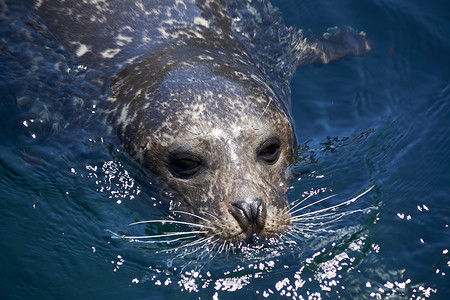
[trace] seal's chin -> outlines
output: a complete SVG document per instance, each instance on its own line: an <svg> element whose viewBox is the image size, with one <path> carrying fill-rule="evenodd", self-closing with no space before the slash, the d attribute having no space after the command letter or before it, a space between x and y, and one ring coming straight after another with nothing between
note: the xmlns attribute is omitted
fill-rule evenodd
<svg viewBox="0 0 450 300"><path fill-rule="evenodd" d="M220 244L224 244L235 247L241 245L254 245L263 244L268 241L271 242L281 240L289 229L291 225L285 224L281 226L277 226L277 231L268 232L264 230L256 232L257 231L248 231L246 232L242 231L238 233L232 234L229 232L222 232L223 234L216 232L212 231L204 235L205 238L210 239L212 243ZM219 227L218 231L221 231Z"/></svg>
<svg viewBox="0 0 450 300"><path fill-rule="evenodd" d="M259 235L261 234L255 233L250 234L247 238L243 240L244 243L248 245L262 243L268 239L274 237L264 236Z"/></svg>

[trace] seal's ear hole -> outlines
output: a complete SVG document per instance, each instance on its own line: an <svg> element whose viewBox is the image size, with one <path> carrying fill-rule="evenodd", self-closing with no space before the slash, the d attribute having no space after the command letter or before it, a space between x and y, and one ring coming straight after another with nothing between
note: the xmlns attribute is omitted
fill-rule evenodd
<svg viewBox="0 0 450 300"><path fill-rule="evenodd" d="M261 144L258 151L258 158L269 164L274 164L277 160L279 156L280 150L280 142L278 138L270 138Z"/></svg>
<svg viewBox="0 0 450 300"><path fill-rule="evenodd" d="M169 156L168 166L173 176L181 178L186 179L192 176L198 172L202 165L202 160L198 157L194 155L187 153L174 153Z"/></svg>

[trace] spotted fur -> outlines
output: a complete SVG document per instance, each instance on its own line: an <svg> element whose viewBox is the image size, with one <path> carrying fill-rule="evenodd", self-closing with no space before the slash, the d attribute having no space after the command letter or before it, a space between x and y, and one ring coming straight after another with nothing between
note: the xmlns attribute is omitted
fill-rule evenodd
<svg viewBox="0 0 450 300"><path fill-rule="evenodd" d="M255 233L261 236L279 236L289 227L291 218L286 193L290 179L289 171L296 160L296 139L290 113L290 94L289 83L297 67L312 63L323 64L349 54L361 55L371 50L364 34L348 28L336 28L320 38L283 25L281 14L266 1L177 0L131 1L42 1L36 2L36 10L46 25L81 63L104 72L106 82L111 85L113 92L110 96L111 106L108 119L115 129L125 149L137 160L162 179L165 184L178 195L179 207L193 223L208 225L206 235L215 241L243 240ZM193 175L180 177L174 170L172 156L181 154L193 156L200 162ZM279 150L275 161L265 161L261 152L267 141L274 141Z"/></svg>

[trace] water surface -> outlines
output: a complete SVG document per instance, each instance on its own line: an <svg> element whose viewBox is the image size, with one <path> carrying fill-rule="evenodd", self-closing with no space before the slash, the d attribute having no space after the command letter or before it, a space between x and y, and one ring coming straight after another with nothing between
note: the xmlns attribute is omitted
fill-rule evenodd
<svg viewBox="0 0 450 300"><path fill-rule="evenodd" d="M97 104L105 100L103 91L91 83L96 73L75 65L67 52L50 37L39 34L34 15L20 2L10 5L8 13L0 3L0 9L11 18L1 19L0 70L0 186L1 190L0 293L2 299L58 299L106 297L116 299L218 298L227 299L238 297L314 299L358 299L415 298L446 299L450 296L449 274L450 160L450 5L444 1L272 1L281 10L288 25L311 30L318 34L335 25L349 25L365 30L376 46L366 57L350 57L326 66L309 66L299 70L292 83L293 112L300 148L299 169L310 171L293 184L288 197L293 202L311 195L310 203L336 193L336 196L316 205L316 209L328 207L350 199L366 188L375 185L371 191L341 211L348 212L343 218L314 228L318 229L297 238L295 245L280 245L263 249L253 248L240 253L171 253L157 252L167 246L137 243L115 238L115 234L144 233L146 227L130 228L130 222L166 216L167 202L153 186L153 180L123 152L118 141L98 116Z"/></svg>

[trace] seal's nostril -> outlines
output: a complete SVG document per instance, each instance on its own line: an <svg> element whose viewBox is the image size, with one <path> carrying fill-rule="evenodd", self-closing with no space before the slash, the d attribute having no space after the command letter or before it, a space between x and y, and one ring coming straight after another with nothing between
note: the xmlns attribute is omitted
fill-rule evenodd
<svg viewBox="0 0 450 300"><path fill-rule="evenodd" d="M257 198L258 199L246 200L240 200L235 203L234 206L243 211L243 212L249 223L256 223L259 214L262 207L262 203L261 199Z"/></svg>
<svg viewBox="0 0 450 300"><path fill-rule="evenodd" d="M235 209L233 215L236 219L243 230L247 231L249 225L253 225L253 230L261 231L264 227L265 221L265 209L263 201L258 198L247 200L240 200L236 201L233 205Z"/></svg>

